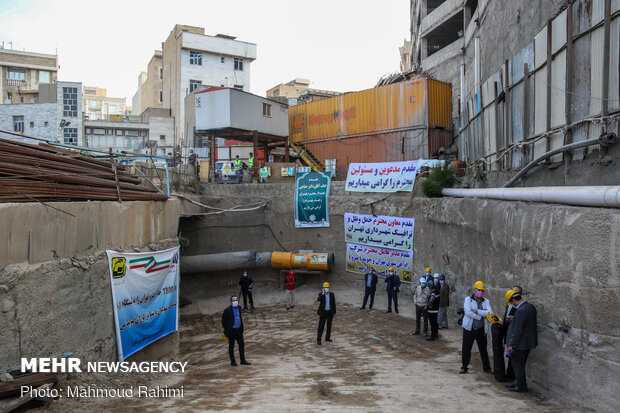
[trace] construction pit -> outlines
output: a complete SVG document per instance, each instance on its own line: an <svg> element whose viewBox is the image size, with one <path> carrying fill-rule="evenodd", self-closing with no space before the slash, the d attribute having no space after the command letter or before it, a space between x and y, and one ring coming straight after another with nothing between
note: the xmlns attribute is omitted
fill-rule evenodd
<svg viewBox="0 0 620 413"><path fill-rule="evenodd" d="M36 204L3 207L3 230L15 235L0 270L2 316L2 366L17 365L21 357L41 357L72 352L84 361L117 361L106 247L122 251L157 251L180 244L182 257L243 251L323 251L335 254L334 271L325 275L338 302L331 342L316 343L317 296L322 285L319 276L301 276L294 309L286 311L278 268L246 268L256 284L254 288L255 312L243 313L246 354L250 366L231 367L220 319L232 294L237 294L241 268L180 275L180 294L189 303L180 309L180 329L129 357L129 361L170 361L187 363L184 373L61 373L56 388L101 389L183 389L183 397L63 397L38 405L37 411L289 411L423 411L496 411L508 407L530 411L614 411L619 393L604 389L618 381L617 364L618 324L602 314L618 314L617 286L620 213L611 209L465 199L425 199L416 194L400 193L383 200L383 194L353 194L345 192L343 183L333 182L330 197L330 228L295 229L291 184L207 186L204 195L191 197L200 203L225 210L241 205L261 205L249 211L206 215L204 209L181 198L162 202L57 203L58 207L84 217L97 212L99 221L85 219L71 228L72 218ZM416 218L414 273L421 274L427 265L445 274L452 291L448 330L441 330L439 340L428 343L423 337L410 335L416 326L410 284L404 283L399 296L399 314L386 313L387 297L380 278L373 310L360 310L364 288L362 276L345 271L344 212L371 213L368 203L376 201L372 213ZM457 310L477 279L484 279L495 312L504 312L504 292L514 284L523 286L527 299L538 307L539 346L531 353L527 371L530 394L514 394L483 371L475 345L468 374L460 375L462 328L456 324ZM75 237L57 236L75 232Z"/></svg>

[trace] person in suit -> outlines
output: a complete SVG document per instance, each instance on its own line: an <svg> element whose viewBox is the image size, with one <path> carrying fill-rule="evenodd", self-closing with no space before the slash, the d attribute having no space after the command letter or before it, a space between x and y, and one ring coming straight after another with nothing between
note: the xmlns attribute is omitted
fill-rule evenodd
<svg viewBox="0 0 620 413"><path fill-rule="evenodd" d="M399 314L398 307L398 296L399 288L401 284L398 274L395 274L394 270L391 266L388 270L388 275L385 280L386 284L386 291L388 295L388 308L387 313L392 313L392 300L394 303L395 313Z"/></svg>
<svg viewBox="0 0 620 413"><path fill-rule="evenodd" d="M510 391L517 392L528 392L526 379L525 367L530 350L534 349L538 345L537 334L537 312L535 306L524 300L520 293L514 293L510 298L511 304L517 308L512 321L509 327L507 343L507 349L509 353L517 382L507 386Z"/></svg>
<svg viewBox="0 0 620 413"><path fill-rule="evenodd" d="M501 327L502 333L502 360L505 353L504 347L507 343L507 336L509 327L514 317L516 311L516 307L510 303L510 297L515 293L511 293L511 291L518 293L523 297L523 289L519 286L515 286L507 292L505 296L507 303L505 310ZM503 379L498 380L500 381L514 381L515 377L511 359L509 357L508 360L507 365Z"/></svg>
<svg viewBox="0 0 620 413"><path fill-rule="evenodd" d="M441 331L441 329L448 329L447 316L447 307L449 306L450 288L445 279L445 275L440 273L438 278L439 282L440 290L439 289L440 300L438 318L438 327Z"/></svg>
<svg viewBox="0 0 620 413"><path fill-rule="evenodd" d="M243 328L242 313L239 308L238 296L232 295L230 299L231 303L224 311L222 315L222 325L224 329L224 335L228 338L229 346L229 354L231 362L231 366L238 366L235 360L234 353L234 348L235 340L238 344L241 365L252 365L245 358L243 332Z"/></svg>
<svg viewBox="0 0 620 413"><path fill-rule="evenodd" d="M374 301L375 291L376 293L376 287L378 280L375 269L371 267L370 272L365 274L365 292L364 296L363 303L360 309L365 309L368 297L370 297L369 309L372 309Z"/></svg>
<svg viewBox="0 0 620 413"><path fill-rule="evenodd" d="M247 299L249 298L252 313L255 308L253 302L252 289L254 284L254 280L250 277L248 275L247 271L244 271L242 276L238 284L239 284L243 298L244 302L243 311L247 311L248 306L247 305Z"/></svg>
<svg viewBox="0 0 620 413"><path fill-rule="evenodd" d="M334 294L329 291L330 284L324 281L322 290L319 294L317 300L320 303L316 314L320 317L317 332L317 345L321 345L322 336L326 322L327 324L327 328L325 336L325 342L331 342L331 332L333 316L336 314L336 303Z"/></svg>

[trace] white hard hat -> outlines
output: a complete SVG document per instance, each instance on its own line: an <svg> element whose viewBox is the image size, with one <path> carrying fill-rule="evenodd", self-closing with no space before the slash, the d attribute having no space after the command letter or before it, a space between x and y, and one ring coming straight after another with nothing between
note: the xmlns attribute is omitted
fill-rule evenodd
<svg viewBox="0 0 620 413"><path fill-rule="evenodd" d="M435 278L439 278L439 273L435 273L433 277Z"/></svg>
<svg viewBox="0 0 620 413"><path fill-rule="evenodd" d="M426 283L426 279L425 277L421 277L419 281L421 282L419 283Z"/></svg>

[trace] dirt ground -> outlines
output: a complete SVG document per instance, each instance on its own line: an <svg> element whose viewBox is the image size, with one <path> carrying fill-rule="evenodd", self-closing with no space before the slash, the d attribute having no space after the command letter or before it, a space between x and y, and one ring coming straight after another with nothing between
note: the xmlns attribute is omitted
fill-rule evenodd
<svg viewBox="0 0 620 413"><path fill-rule="evenodd" d="M354 291L336 296L338 312L335 316L331 343L316 344L316 290L302 287L294 310L287 311L281 302L282 294L257 299L257 310L244 316L246 357L252 366L231 367L227 351L227 341L221 339L221 312L185 314L181 321L181 360L189 363L185 374L141 377L117 377L106 385L150 384L184 389L184 398L138 399L62 399L44 406L43 411L165 411L169 412L210 411L270 411L287 412L326 411L330 412L357 411L371 412L394 411L466 412L529 411L564 412L577 410L556 404L533 392L526 394L511 393L482 370L478 353L474 350L469 374L459 376L460 360L461 329L458 325L440 332L440 340L428 343L422 336L410 336L413 326L411 300L401 299L401 314L385 314L386 303L379 291L374 310L359 310L361 295ZM217 299L223 309L226 297Z"/></svg>

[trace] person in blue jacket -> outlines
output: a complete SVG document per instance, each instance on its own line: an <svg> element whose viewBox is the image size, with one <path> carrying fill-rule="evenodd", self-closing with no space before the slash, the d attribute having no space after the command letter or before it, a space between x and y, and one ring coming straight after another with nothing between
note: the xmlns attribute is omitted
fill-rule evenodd
<svg viewBox="0 0 620 413"><path fill-rule="evenodd" d="M370 302L369 309L372 309L374 301L375 292L378 279L374 268L371 268L369 272L365 274L365 292L364 296L363 303L360 309L365 309L368 298L370 297Z"/></svg>
<svg viewBox="0 0 620 413"><path fill-rule="evenodd" d="M394 303L394 310L398 315L398 296L399 288L401 284L398 274L396 274L394 270L391 266L388 270L388 274L385 280L386 284L386 291L388 295L388 308L387 313L392 313L392 300Z"/></svg>

